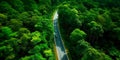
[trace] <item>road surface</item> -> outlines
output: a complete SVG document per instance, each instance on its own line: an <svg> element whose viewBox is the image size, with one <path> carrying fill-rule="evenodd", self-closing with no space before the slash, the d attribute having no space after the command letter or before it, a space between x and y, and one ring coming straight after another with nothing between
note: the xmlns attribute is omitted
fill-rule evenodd
<svg viewBox="0 0 120 60"><path fill-rule="evenodd" d="M56 11L53 18L54 26L54 38L56 46L57 53L58 59L59 60L68 60L68 58L63 44L61 36L59 31L58 22L58 15L57 11Z"/></svg>

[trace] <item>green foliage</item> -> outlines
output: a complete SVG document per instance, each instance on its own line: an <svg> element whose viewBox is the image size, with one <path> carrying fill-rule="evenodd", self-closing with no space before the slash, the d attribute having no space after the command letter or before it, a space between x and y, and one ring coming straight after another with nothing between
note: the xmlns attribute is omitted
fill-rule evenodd
<svg viewBox="0 0 120 60"><path fill-rule="evenodd" d="M37 44L37 43L41 42L41 36L40 32L36 31L31 34L32 35L32 39L31 42L33 42L33 44Z"/></svg>
<svg viewBox="0 0 120 60"><path fill-rule="evenodd" d="M64 4L66 5L61 5L59 8L58 12L60 19L59 17L60 22L59 20L60 24L60 26L61 24L63 28L66 29L66 28L70 30L70 31L74 29L69 27L71 26L72 27L80 27L81 25L81 21L79 21L78 16L78 12L75 8L71 9L69 6L69 4ZM65 26L62 25L63 23L64 25ZM63 21L65 22L62 22ZM66 24L66 22L67 22L67 23Z"/></svg>
<svg viewBox="0 0 120 60"><path fill-rule="evenodd" d="M7 16L5 14L1 14L0 12L0 21L2 25L5 25L7 22Z"/></svg>
<svg viewBox="0 0 120 60"><path fill-rule="evenodd" d="M109 52L111 56L115 56L117 57L113 57L117 60L118 59L119 60L120 58L120 51L114 47L109 48L109 49L108 53Z"/></svg>
<svg viewBox="0 0 120 60"><path fill-rule="evenodd" d="M14 9L20 12L23 12L24 10L24 6L22 1L20 0L6 0Z"/></svg>
<svg viewBox="0 0 120 60"><path fill-rule="evenodd" d="M2 2L0 2L0 12L5 13L9 14L8 15L8 17L12 18L13 16L15 19L16 15L17 13L18 15L18 11L17 11L11 7L11 5L4 1Z"/></svg>
<svg viewBox="0 0 120 60"><path fill-rule="evenodd" d="M23 13L19 14L19 19L24 22L29 19L30 16L28 12L21 12Z"/></svg>
<svg viewBox="0 0 120 60"><path fill-rule="evenodd" d="M52 51L51 49L47 49L49 50L44 50L44 53L46 57L53 56Z"/></svg>
<svg viewBox="0 0 120 60"><path fill-rule="evenodd" d="M70 39L73 41L77 42L79 40L85 39L86 35L87 35L84 31L77 29L73 30L73 31L70 36Z"/></svg>
<svg viewBox="0 0 120 60"><path fill-rule="evenodd" d="M113 60L107 55L106 55L103 53L98 52L97 50L93 48L89 48L83 56L81 60Z"/></svg>
<svg viewBox="0 0 120 60"><path fill-rule="evenodd" d="M33 54L37 53L42 52L45 50L43 49L48 49L48 48L47 44L40 44L38 45L37 45L32 49L28 51L29 54Z"/></svg>
<svg viewBox="0 0 120 60"><path fill-rule="evenodd" d="M7 16L3 14L0 14L0 19L2 20L3 19L7 19Z"/></svg>
<svg viewBox="0 0 120 60"><path fill-rule="evenodd" d="M83 31L79 29L75 28L77 29L73 30L73 31L70 35L70 44L74 45L76 47L72 48L72 51L76 51L72 54L74 55L74 53L76 57L78 57L82 55L86 48L87 49L89 47L89 43L83 40L85 39L87 34ZM75 56L74 59L76 59ZM81 48L82 48L82 49L81 50ZM72 53L72 52L71 51L71 53Z"/></svg>
<svg viewBox="0 0 120 60"><path fill-rule="evenodd" d="M0 59L3 60L51 60L55 60L53 50L53 45L52 47L53 41L53 24L51 18L52 13L54 9L58 8L59 20L59 24L65 44L68 49L69 56L71 60L120 60L120 53L119 49L120 39L120 14L120 10L119 5L120 7L120 1L118 0L103 0L105 1L99 0L0 0Z"/></svg>
<svg viewBox="0 0 120 60"><path fill-rule="evenodd" d="M53 33L53 28L52 24L51 15L53 13L48 13L53 11L51 10L50 9L54 8L51 5L51 0L18 0L0 0L0 59L5 60L38 60L55 60L53 50L52 50L53 48L51 44L51 42L53 43L52 39L50 38L54 38L50 35ZM40 24L42 25L39 25Z"/></svg>
<svg viewBox="0 0 120 60"><path fill-rule="evenodd" d="M120 1L116 0L115 1L109 0L102 1L100 0L67 0L63 0L66 2L64 2L60 5L59 6L58 15L59 13L59 24L65 44L68 48L69 54L71 60L81 60L80 58L82 58L82 60L120 60L119 55L120 46L117 46L120 44L119 31L120 23L119 25L120 19L120 13L119 15L120 10L119 6ZM74 30L78 29L76 28L81 29L79 32ZM82 30L83 32L84 30L85 35L80 32ZM110 49L110 52L109 50L112 46L115 48ZM103 52L98 52L101 51ZM69 44L68 42L69 40ZM117 52L118 54L116 54Z"/></svg>
<svg viewBox="0 0 120 60"><path fill-rule="evenodd" d="M39 0L39 2L35 2L38 4L38 9L43 15L49 13L47 11L53 8L50 7L51 3L51 0Z"/></svg>
<svg viewBox="0 0 120 60"><path fill-rule="evenodd" d="M39 20L34 26L36 30L40 31L44 30L45 31L49 31L51 33L48 33L48 34L52 33L53 30L52 25L50 22L51 22L51 20L41 17L39 17Z"/></svg>
<svg viewBox="0 0 120 60"><path fill-rule="evenodd" d="M39 9L38 8L38 7L35 1L33 0L26 0L28 1L24 0L20 0L22 1L24 5L24 9L27 11L31 11Z"/></svg>
<svg viewBox="0 0 120 60"><path fill-rule="evenodd" d="M0 49L0 57L3 58L7 58L5 57L9 56L9 54L13 52L13 48L9 45L7 46L1 46ZM9 59L13 59L15 57L12 57Z"/></svg>
<svg viewBox="0 0 120 60"><path fill-rule="evenodd" d="M80 57L81 55L82 57L84 53L85 55L85 51L89 48L91 47L89 43L88 42L84 40L82 40L78 41L78 42L74 48L73 49L74 52L75 50L74 55L75 55L74 59L76 59ZM81 50L81 48L82 48L82 49Z"/></svg>
<svg viewBox="0 0 120 60"><path fill-rule="evenodd" d="M87 24L90 26L91 35L94 34L92 35L97 35L101 36L101 35L103 32L102 26L101 25L96 23L95 21L91 21L91 22Z"/></svg>
<svg viewBox="0 0 120 60"><path fill-rule="evenodd" d="M11 30L18 31L23 25L22 21L20 21L16 19L11 19L8 23L7 25L11 28L13 29Z"/></svg>
<svg viewBox="0 0 120 60"><path fill-rule="evenodd" d="M115 1L111 0L104 0L104 2L100 0L92 0L98 2L99 2L99 6L102 7L111 8L112 7L116 7L120 6L119 2L120 2L119 0L113 0ZM103 4L100 4L101 3Z"/></svg>
<svg viewBox="0 0 120 60"><path fill-rule="evenodd" d="M120 27L116 27L118 28L114 28L113 31L115 34L114 38L117 38L120 42Z"/></svg>
<svg viewBox="0 0 120 60"><path fill-rule="evenodd" d="M21 36L25 34L29 34L31 32L26 28L20 28L18 32L18 36Z"/></svg>
<svg viewBox="0 0 120 60"><path fill-rule="evenodd" d="M77 51L75 52L79 54L78 56L84 54L87 49L91 47L89 43L88 42L84 40L80 40L77 45L76 48ZM82 48L82 49L81 50L81 48Z"/></svg>
<svg viewBox="0 0 120 60"><path fill-rule="evenodd" d="M12 32L11 28L7 27L2 27L0 28L1 32L0 34L1 36L0 35L1 39L3 37L8 39L9 37L10 39L10 34L12 34Z"/></svg>
<svg viewBox="0 0 120 60"><path fill-rule="evenodd" d="M82 3L78 6L78 10L79 8L81 12L83 12L87 10L87 9Z"/></svg>
<svg viewBox="0 0 120 60"><path fill-rule="evenodd" d="M26 56L20 59L23 60L47 60L43 57L42 56L42 55L38 53L36 53L36 54L28 56Z"/></svg>

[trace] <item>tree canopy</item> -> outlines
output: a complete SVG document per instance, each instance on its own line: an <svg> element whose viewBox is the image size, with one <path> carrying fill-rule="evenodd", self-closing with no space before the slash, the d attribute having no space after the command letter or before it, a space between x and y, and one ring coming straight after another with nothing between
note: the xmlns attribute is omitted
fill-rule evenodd
<svg viewBox="0 0 120 60"><path fill-rule="evenodd" d="M119 25L120 20L120 10L119 5L120 7L120 1L116 0L115 1L111 0L104 0L106 1L98 0L66 0L58 6L59 18L59 24L61 33L66 46L69 53L68 54L71 60L118 60L120 59L119 55L118 55L120 52L120 46L118 46L120 43L120 37L119 39L120 33L119 35L120 29L119 30L120 24ZM118 54L116 54L117 52Z"/></svg>
<svg viewBox="0 0 120 60"><path fill-rule="evenodd" d="M53 35L53 28L52 23L51 16L53 12L53 10L48 10L51 8L55 9L55 7L52 7L51 2L51 0L18 0L0 0L0 59L3 60L36 60L55 60L55 56L53 50L54 49L53 46L54 42Z"/></svg>

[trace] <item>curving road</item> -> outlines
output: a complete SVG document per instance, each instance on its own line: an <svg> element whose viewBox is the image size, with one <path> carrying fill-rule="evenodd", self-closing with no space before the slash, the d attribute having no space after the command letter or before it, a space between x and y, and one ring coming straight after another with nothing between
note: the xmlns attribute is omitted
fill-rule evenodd
<svg viewBox="0 0 120 60"><path fill-rule="evenodd" d="M58 59L59 60L69 60L66 53L62 40L59 30L58 25L58 15L57 11L56 11L53 18L54 26L54 38L56 46L57 53Z"/></svg>

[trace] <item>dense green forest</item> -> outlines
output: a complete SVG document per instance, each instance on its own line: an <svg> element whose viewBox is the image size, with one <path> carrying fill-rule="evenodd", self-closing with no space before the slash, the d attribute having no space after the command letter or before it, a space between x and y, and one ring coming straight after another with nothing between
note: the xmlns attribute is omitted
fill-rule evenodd
<svg viewBox="0 0 120 60"><path fill-rule="evenodd" d="M53 49L53 29L52 18L51 18L53 10L54 10L54 6L52 4L51 0L0 0L0 60L55 60Z"/></svg>
<svg viewBox="0 0 120 60"><path fill-rule="evenodd" d="M67 1L62 3L59 7L59 24L62 36L65 44L68 51L69 59L72 60L120 60L120 0L70 0L72 1Z"/></svg>
<svg viewBox="0 0 120 60"><path fill-rule="evenodd" d="M56 59L54 50L54 39L53 30L54 30L53 26L52 17L55 10L58 9L59 19L59 24L60 30L65 46L67 50L68 56L70 60L120 60L120 45L119 47L120 41L120 0L0 0L0 60L54 60Z"/></svg>

